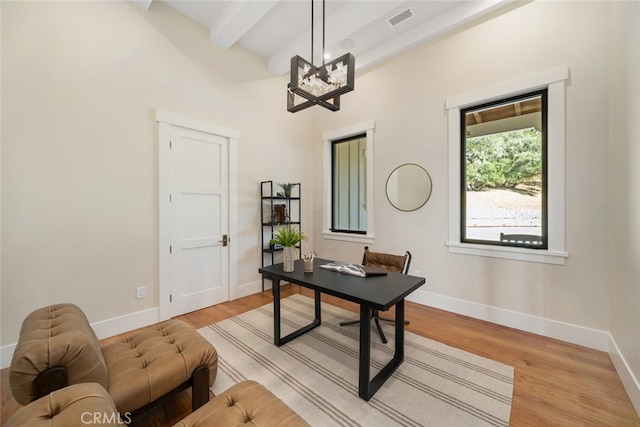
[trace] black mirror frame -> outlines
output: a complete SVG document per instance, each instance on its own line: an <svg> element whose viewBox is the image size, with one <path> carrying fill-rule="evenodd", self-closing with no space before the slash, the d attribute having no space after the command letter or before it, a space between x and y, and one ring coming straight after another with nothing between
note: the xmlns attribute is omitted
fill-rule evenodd
<svg viewBox="0 0 640 427"><path fill-rule="evenodd" d="M417 164L413 163L405 163L400 165L393 169L387 178L385 185L385 194L390 204L395 208L401 211L406 212L411 212L419 209L427 203L431 196L433 187L433 183L430 175L427 170L423 167ZM390 178L392 177L394 173L404 166L415 166L421 169L425 174L429 184L429 191L424 201L418 206L414 208L410 209L403 209L399 207L390 199L389 194L388 187Z"/></svg>

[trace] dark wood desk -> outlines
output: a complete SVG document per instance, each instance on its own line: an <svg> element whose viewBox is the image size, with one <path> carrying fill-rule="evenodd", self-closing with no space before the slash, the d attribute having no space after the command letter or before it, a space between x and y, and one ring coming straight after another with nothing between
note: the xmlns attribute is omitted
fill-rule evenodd
<svg viewBox="0 0 640 427"><path fill-rule="evenodd" d="M321 292L360 304L359 396L368 401L404 360L404 298L425 283L425 278L390 272L386 275L369 277L364 278L331 271L318 266L332 261L316 258L313 273L304 273L302 260L295 261L295 271L290 273L283 272L283 264L269 265L258 270L263 276L273 281L274 309L274 345L281 346L321 324ZM289 282L314 290L315 313L313 322L281 338L280 281ZM371 317L373 309L385 310L396 306L395 317L395 351L393 357L374 378L370 380L370 363Z"/></svg>

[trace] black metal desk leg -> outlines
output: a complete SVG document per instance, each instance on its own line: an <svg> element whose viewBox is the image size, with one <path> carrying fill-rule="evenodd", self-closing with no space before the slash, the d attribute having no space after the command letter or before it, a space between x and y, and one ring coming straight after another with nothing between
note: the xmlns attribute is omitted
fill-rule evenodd
<svg viewBox="0 0 640 427"><path fill-rule="evenodd" d="M404 338L405 334L404 323L404 299L396 304L396 312L395 333L396 337L395 344L395 350L394 359L403 360L404 354Z"/></svg>
<svg viewBox="0 0 640 427"><path fill-rule="evenodd" d="M321 324L321 295L320 291L315 290L315 318L314 323L318 324L317 325Z"/></svg>
<svg viewBox="0 0 640 427"><path fill-rule="evenodd" d="M281 325L280 294L280 280L276 279L272 279L272 289L274 301L274 343L276 346L280 346L281 336L280 323Z"/></svg>
<svg viewBox="0 0 640 427"><path fill-rule="evenodd" d="M315 316L314 321L290 333L285 336L281 336L281 319L280 280L276 279L272 279L274 300L273 301L274 307L273 311L274 315L274 344L277 346L281 346L316 327L321 324L321 294L319 291L315 291Z"/></svg>
<svg viewBox="0 0 640 427"><path fill-rule="evenodd" d="M396 334L395 350L393 358L369 381L370 373L370 319L371 309L361 306L360 315L360 351L359 396L368 401L380 388L393 373L402 362L404 357L404 299L396 304L396 324L395 328Z"/></svg>
<svg viewBox="0 0 640 427"><path fill-rule="evenodd" d="M360 333L359 376L359 396L367 401L371 398L370 389L370 334L371 308L360 304Z"/></svg>

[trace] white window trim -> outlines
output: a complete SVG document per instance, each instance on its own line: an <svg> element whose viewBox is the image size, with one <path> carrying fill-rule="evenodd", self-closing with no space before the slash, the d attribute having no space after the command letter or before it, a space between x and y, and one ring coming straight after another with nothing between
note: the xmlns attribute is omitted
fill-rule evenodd
<svg viewBox="0 0 640 427"><path fill-rule="evenodd" d="M565 85L570 73L568 67L561 66L517 79L448 98L445 103L448 114L449 177L449 233L447 245L450 253L454 253L511 259L552 264L564 265L566 256L564 239L565 223ZM460 157L460 110L466 107L518 95L545 88L548 88L547 125L547 137L549 142L547 146L548 169L547 173L548 185L547 191L548 215L548 249L544 250L488 245L461 243L460 228L461 219L460 204L460 186L461 182Z"/></svg>
<svg viewBox="0 0 640 427"><path fill-rule="evenodd" d="M374 139L375 123L372 119L337 130L326 133L322 135L323 145L324 195L324 208L323 229L322 234L324 239L345 241L368 244L374 244L374 220L373 191L374 161ZM367 234L361 234L334 232L330 230L332 210L332 167L331 163L332 159L332 142L336 140L342 139L364 133L366 136L366 190Z"/></svg>

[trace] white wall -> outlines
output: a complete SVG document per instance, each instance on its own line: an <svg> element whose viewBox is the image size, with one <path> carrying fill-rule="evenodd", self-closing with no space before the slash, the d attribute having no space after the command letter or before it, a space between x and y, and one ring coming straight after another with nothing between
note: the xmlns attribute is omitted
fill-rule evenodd
<svg viewBox="0 0 640 427"><path fill-rule="evenodd" d="M640 84L638 80L640 73L640 2L611 2L609 18L610 80L610 148L609 167L610 171L609 200L611 223L609 245L611 256L609 284L610 294L610 330L614 347L611 352L612 359L638 412L640 413L640 319L640 266L638 262L640 258L640 173L637 168L640 163L640 131L637 124L640 113ZM636 375L625 375L630 371Z"/></svg>
<svg viewBox="0 0 640 427"><path fill-rule="evenodd" d="M103 323L120 316L123 329L139 326L129 323L136 313L148 313L158 306L158 243L157 156L154 108L240 130L239 154L238 236L231 236L239 255L238 282L231 286L254 286L258 291L259 239L259 180L303 182L307 191L303 208L304 225L311 224L311 112L287 113L286 109L286 77L275 78L266 71L266 61L238 47L223 52L208 41L208 30L155 1L147 12L124 2L2 2L2 226L1 345L8 349L16 340L23 317L35 308L56 302L71 301L84 309L91 322ZM147 285L147 299L135 300L135 287Z"/></svg>
<svg viewBox="0 0 640 427"><path fill-rule="evenodd" d="M376 69L356 77L356 90L343 97L341 115L316 112L314 144L316 195L322 194L320 134L368 119L375 119L375 243L371 249L399 253L409 249L413 253L412 272L418 269L427 279L427 285L410 297L415 300L557 337L568 338L601 349L606 349L609 326L607 251L609 217L607 160L608 120L607 91L607 2L533 2L450 37L417 47ZM571 74L566 90L566 248L569 256L564 266L453 254L447 251L448 208L447 131L445 100L449 97L561 66L568 66ZM433 193L427 204L418 211L406 213L394 209L386 199L384 191L385 180L394 167L406 162L415 162L426 168L433 179ZM362 245L320 240L319 221L314 229L320 255L356 260L361 256ZM315 211L320 212L321 197L316 197Z"/></svg>
<svg viewBox="0 0 640 427"><path fill-rule="evenodd" d="M640 317L639 261L640 257L640 197L637 190L640 184L637 118L640 114L639 2L539 2L527 4L506 14L445 39L419 46L374 70L356 76L356 91L343 97L341 115L316 111L314 141L315 207L316 218L320 218L322 186L321 134L369 119L375 120L375 243L371 249L399 253L409 249L413 254L412 271L420 270L428 284L409 297L415 301L610 352L613 361L635 407L640 413ZM452 254L446 248L448 218L447 122L444 105L446 98L560 66L571 69L566 91L566 250L569 255L564 266ZM384 182L394 167L406 162L415 162L428 169L433 181L433 193L426 206L415 212L403 213L389 206L384 193ZM320 256L359 261L363 245L321 239L321 224L318 220L313 227Z"/></svg>

